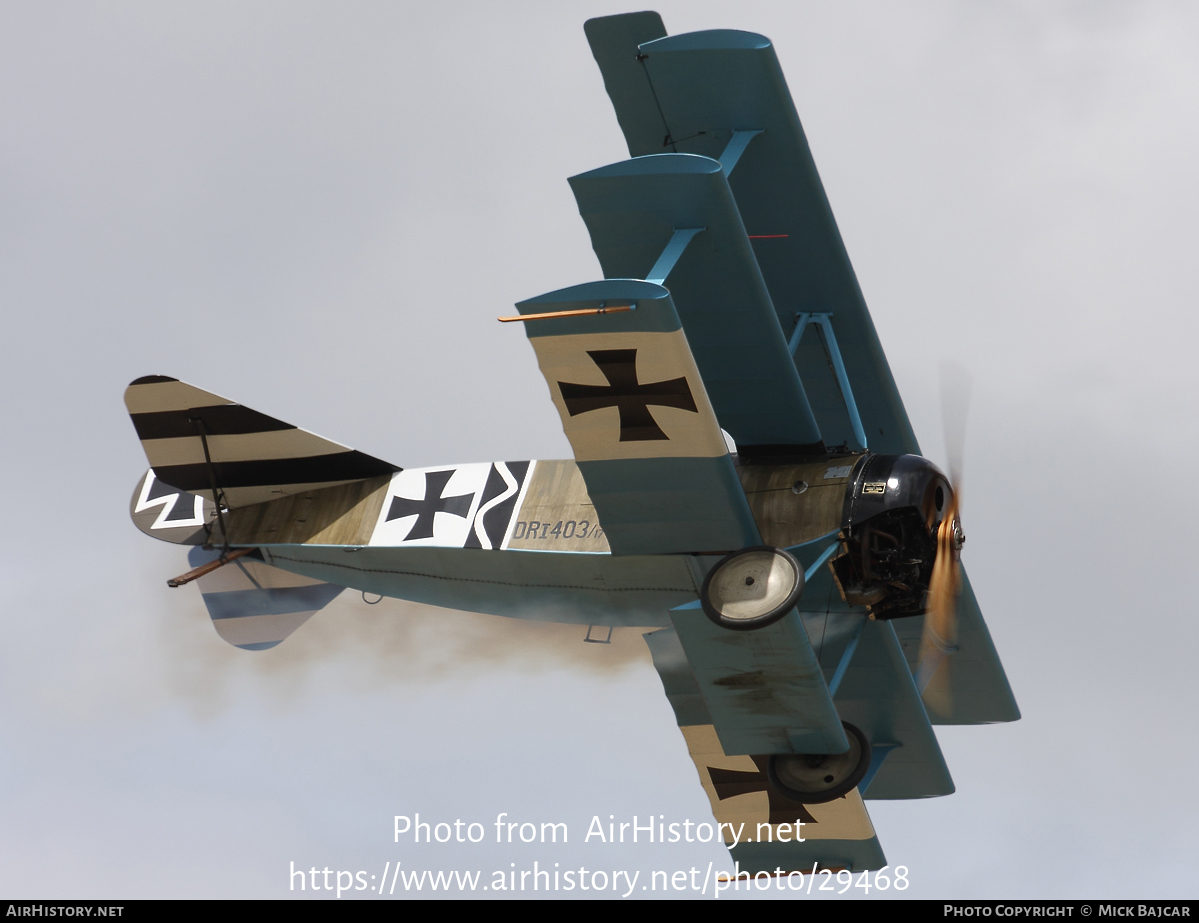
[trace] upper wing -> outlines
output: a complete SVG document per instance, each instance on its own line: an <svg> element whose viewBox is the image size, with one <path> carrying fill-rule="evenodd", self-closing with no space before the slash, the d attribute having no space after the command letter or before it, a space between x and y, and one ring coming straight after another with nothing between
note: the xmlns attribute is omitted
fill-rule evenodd
<svg viewBox="0 0 1199 923"><path fill-rule="evenodd" d="M887 454L918 453L919 449L837 227L773 47L764 36L722 29L667 37L656 14L631 14L589 21L586 32L633 157L667 153L696 154L721 161L784 335L791 336L800 312L829 313L870 449ZM825 444L854 443L852 423L818 339L811 334L798 345L797 364L807 397Z"/></svg>
<svg viewBox="0 0 1199 923"><path fill-rule="evenodd" d="M668 132L652 90L647 73L636 49L641 44L665 37L667 33L660 15L653 10L594 18L585 23L584 29L594 56L600 68L607 91L614 104L617 117L628 144L631 156L666 152L663 142Z"/></svg>

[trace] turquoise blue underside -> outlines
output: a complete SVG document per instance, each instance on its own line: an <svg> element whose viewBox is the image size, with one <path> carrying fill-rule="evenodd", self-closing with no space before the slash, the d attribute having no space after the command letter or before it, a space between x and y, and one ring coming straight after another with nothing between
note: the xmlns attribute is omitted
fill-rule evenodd
<svg viewBox="0 0 1199 923"><path fill-rule="evenodd" d="M202 594L211 618L215 620L246 617L316 611L322 608L343 591L343 586L323 584L309 586L228 591Z"/></svg>

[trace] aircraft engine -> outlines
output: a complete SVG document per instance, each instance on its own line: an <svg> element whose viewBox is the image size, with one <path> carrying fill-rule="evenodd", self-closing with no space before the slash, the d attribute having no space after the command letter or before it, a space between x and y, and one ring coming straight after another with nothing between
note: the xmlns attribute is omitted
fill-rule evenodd
<svg viewBox="0 0 1199 923"><path fill-rule="evenodd" d="M856 466L846 490L842 518L842 552L831 561L835 578L846 603L868 606L871 616L880 620L923 614L937 550L937 532L951 503L952 489L946 476L926 458L913 455L869 455ZM959 528L955 537L958 547L965 540Z"/></svg>

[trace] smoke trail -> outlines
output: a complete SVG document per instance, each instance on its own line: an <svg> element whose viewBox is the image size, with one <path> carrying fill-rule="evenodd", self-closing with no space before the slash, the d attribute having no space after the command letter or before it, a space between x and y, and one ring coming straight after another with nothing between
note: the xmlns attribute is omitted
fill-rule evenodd
<svg viewBox="0 0 1199 923"><path fill-rule="evenodd" d="M651 661L640 634L649 629L615 628L608 644L584 643L587 626L522 620L445 609L394 599L367 606L358 592L346 591L276 648L255 652L236 649L216 636L198 593L187 607L187 618L165 622L160 635L168 654L170 685L201 717L221 712L237 696L234 688L250 682L281 702L299 702L317 671L333 669L355 688L375 689L388 686L438 681L460 673L476 676L482 671L532 673L566 670L610 675Z"/></svg>

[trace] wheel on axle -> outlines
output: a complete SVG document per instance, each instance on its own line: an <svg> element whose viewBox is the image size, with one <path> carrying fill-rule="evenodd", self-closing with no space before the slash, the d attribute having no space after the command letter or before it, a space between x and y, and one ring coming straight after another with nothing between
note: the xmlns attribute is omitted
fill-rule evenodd
<svg viewBox="0 0 1199 923"><path fill-rule="evenodd" d="M796 604L804 588L804 572L801 564L790 554L775 547L759 546L736 551L723 558L706 576L701 592L701 604L708 617L718 625L731 630L754 630L771 624L786 615Z"/></svg>
<svg viewBox="0 0 1199 923"><path fill-rule="evenodd" d="M850 747L844 754L776 754L770 757L767 767L768 782L784 797L803 804L819 804L829 802L846 795L857 786L865 775L871 761L871 747L864 733L852 724L842 722Z"/></svg>

